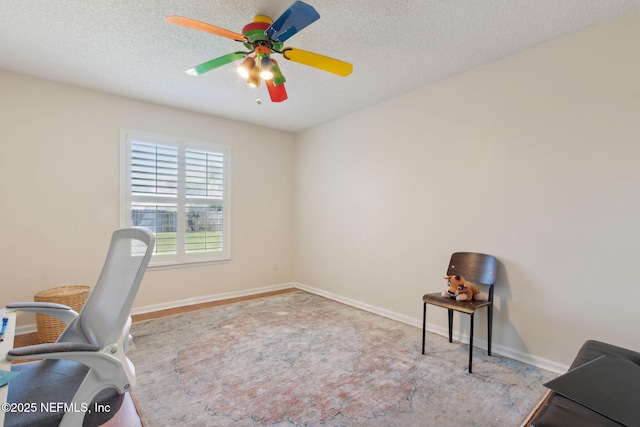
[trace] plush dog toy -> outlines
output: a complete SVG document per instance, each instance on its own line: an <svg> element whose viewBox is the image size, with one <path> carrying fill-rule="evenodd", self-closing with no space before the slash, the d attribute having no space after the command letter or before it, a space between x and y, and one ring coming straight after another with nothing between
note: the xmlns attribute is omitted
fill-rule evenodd
<svg viewBox="0 0 640 427"><path fill-rule="evenodd" d="M458 301L481 300L487 301L488 299L487 295L481 292L475 284L466 281L464 277L460 275L453 276L446 276L445 278L448 282L448 289L442 292L442 296L448 298L454 298Z"/></svg>

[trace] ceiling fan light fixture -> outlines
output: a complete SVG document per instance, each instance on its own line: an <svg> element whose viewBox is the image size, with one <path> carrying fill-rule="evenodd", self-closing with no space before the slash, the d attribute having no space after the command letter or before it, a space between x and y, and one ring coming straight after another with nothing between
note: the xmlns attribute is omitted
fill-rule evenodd
<svg viewBox="0 0 640 427"><path fill-rule="evenodd" d="M273 79L274 75L272 68L273 61L271 60L269 56L266 55L261 58L260 63L260 77L265 80L269 80Z"/></svg>
<svg viewBox="0 0 640 427"><path fill-rule="evenodd" d="M258 87L260 84L260 70L259 68L254 66L251 70L248 75L247 82L251 87Z"/></svg>
<svg viewBox="0 0 640 427"><path fill-rule="evenodd" d="M237 71L240 76L245 79L248 79L250 75L252 70L256 67L255 59L249 56L244 59L244 61L237 67Z"/></svg>
<svg viewBox="0 0 640 427"><path fill-rule="evenodd" d="M194 67L186 72L193 75L200 75L235 61L242 60L236 71L250 86L258 87L264 79L272 102L281 102L287 99L285 87L285 79L277 63L271 56L274 52L281 55L287 60L345 77L352 73L353 66L349 63L314 53L290 47L283 47L284 42L320 18L318 12L311 6L300 0L294 0L293 4L274 21L266 15L257 15L252 22L246 25L240 33L192 19L180 16L165 16L167 22L202 31L240 42L248 49L244 52L238 51L207 61Z"/></svg>

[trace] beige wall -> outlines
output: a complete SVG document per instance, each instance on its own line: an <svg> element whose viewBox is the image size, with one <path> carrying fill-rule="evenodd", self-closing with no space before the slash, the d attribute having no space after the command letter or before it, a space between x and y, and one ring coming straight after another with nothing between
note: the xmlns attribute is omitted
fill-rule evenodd
<svg viewBox="0 0 640 427"><path fill-rule="evenodd" d="M109 95L0 71L0 201L0 223L2 227L0 250L1 292L0 305L15 301L31 300L36 292L62 284L94 284L102 266L112 231L118 227L120 127L223 143L232 146L232 261L224 264L148 271L135 303L137 307L287 283L293 281L293 176L294 138L291 134Z"/></svg>
<svg viewBox="0 0 640 427"><path fill-rule="evenodd" d="M126 128L226 143L233 147L232 217L232 261L228 264L148 271L135 306L141 307L283 284L294 280L315 290L342 297L419 324L422 293L441 290L448 257L453 250L490 252L501 259L496 294L494 345L498 352L555 369L566 367L585 338L595 338L640 350L636 308L640 293L634 267L640 253L640 48L640 12L601 26L541 46L296 135L108 95L0 71L0 222L3 226L0 259L2 291L0 303L31 299L37 291L64 283L94 283L102 264L111 231L118 227L119 129ZM447 316L433 308L429 314L429 327L442 333ZM477 320L479 345L484 337L484 315Z"/></svg>
<svg viewBox="0 0 640 427"><path fill-rule="evenodd" d="M566 368L585 339L594 338L640 350L640 333L637 328L640 281L636 268L640 257L640 13L557 40L301 133L296 143L296 281L407 317L420 325L422 313L421 295L442 289L448 258L453 251L478 251L496 255L501 260L496 291L494 342L498 351L554 369ZM429 310L429 327L442 332L446 326L446 311ZM476 323L479 338L486 338L484 312Z"/></svg>

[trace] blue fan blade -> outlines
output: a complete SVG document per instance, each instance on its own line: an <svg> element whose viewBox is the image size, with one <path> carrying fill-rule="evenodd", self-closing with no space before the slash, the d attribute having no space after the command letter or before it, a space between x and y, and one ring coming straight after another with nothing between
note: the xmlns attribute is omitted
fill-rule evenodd
<svg viewBox="0 0 640 427"><path fill-rule="evenodd" d="M301 1L296 1L293 5L288 8L265 32L268 38L277 42L283 42L285 41L303 29L320 18L318 12L311 6Z"/></svg>

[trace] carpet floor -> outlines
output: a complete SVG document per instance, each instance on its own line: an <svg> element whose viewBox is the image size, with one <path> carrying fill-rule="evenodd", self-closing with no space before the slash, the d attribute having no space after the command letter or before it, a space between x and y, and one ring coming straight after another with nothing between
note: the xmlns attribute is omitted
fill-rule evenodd
<svg viewBox="0 0 640 427"><path fill-rule="evenodd" d="M420 329L301 291L252 300L136 323L132 327L133 347L128 354L136 367L138 382L132 393L144 424L148 427L176 426L343 426L347 427L480 426L519 426L547 390L541 385L556 374L510 359L488 355L481 348L474 351L474 374L467 374L468 347L434 334L427 335L428 355L422 355Z"/></svg>

